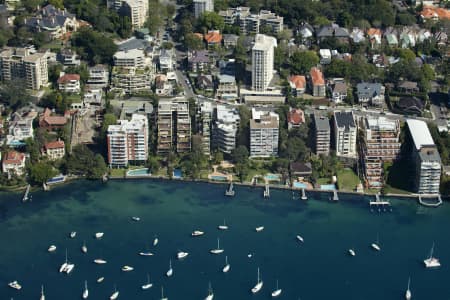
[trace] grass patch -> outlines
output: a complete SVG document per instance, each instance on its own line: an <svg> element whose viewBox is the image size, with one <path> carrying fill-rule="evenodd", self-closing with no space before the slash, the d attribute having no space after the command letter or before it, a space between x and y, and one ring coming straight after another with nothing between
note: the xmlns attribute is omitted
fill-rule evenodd
<svg viewBox="0 0 450 300"><path fill-rule="evenodd" d="M346 190L351 191L355 190L357 186L360 182L358 176L350 169L345 169L338 172L337 175L338 186L340 190Z"/></svg>
<svg viewBox="0 0 450 300"><path fill-rule="evenodd" d="M326 184L330 184L331 182L332 181L328 178L319 178L316 180L316 184L321 185Z"/></svg>
<svg viewBox="0 0 450 300"><path fill-rule="evenodd" d="M109 173L111 177L124 177L125 175L126 169L109 169Z"/></svg>

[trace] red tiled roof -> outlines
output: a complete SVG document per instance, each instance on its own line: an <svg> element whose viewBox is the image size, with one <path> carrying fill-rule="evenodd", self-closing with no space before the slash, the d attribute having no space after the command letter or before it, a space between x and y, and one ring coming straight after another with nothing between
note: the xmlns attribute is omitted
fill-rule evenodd
<svg viewBox="0 0 450 300"><path fill-rule="evenodd" d="M381 30L377 28L369 28L367 31L367 35L370 36L378 35L381 36L382 34Z"/></svg>
<svg viewBox="0 0 450 300"><path fill-rule="evenodd" d="M21 164L25 159L25 155L26 154L15 151L11 151L7 152L3 160L3 164Z"/></svg>
<svg viewBox="0 0 450 300"><path fill-rule="evenodd" d="M310 73L311 79L313 83L313 85L324 85L325 83L323 75L321 71L317 68L313 67L312 69L311 67Z"/></svg>
<svg viewBox="0 0 450 300"><path fill-rule="evenodd" d="M50 117L46 117L42 120L45 122L49 125L65 125L67 123L67 119L65 117L61 116L48 116Z"/></svg>
<svg viewBox="0 0 450 300"><path fill-rule="evenodd" d="M48 150L49 149L57 149L64 148L65 146L64 141L62 141L58 140L60 141L55 141L47 143L46 143L44 147Z"/></svg>
<svg viewBox="0 0 450 300"><path fill-rule="evenodd" d="M289 79L289 81L293 83L297 89L300 89L305 88L306 84L306 80L305 76L297 75L292 75Z"/></svg>
<svg viewBox="0 0 450 300"><path fill-rule="evenodd" d="M79 81L80 79L80 75L78 74L66 74L58 78L57 82L60 83L65 83L71 81L75 81L73 80Z"/></svg>
<svg viewBox="0 0 450 300"><path fill-rule="evenodd" d="M217 31L211 31L206 34L205 33L204 39L205 39L207 43L217 43L215 44L221 43L222 39L222 35Z"/></svg>
<svg viewBox="0 0 450 300"><path fill-rule="evenodd" d="M425 19L430 19L434 18L443 19L450 19L450 10L443 8L428 6L427 6L423 8L424 9L420 12L420 16Z"/></svg>
<svg viewBox="0 0 450 300"><path fill-rule="evenodd" d="M305 122L304 115L303 111L299 109L292 109L292 110L288 112L288 122L292 124L297 124L295 125L301 124Z"/></svg>

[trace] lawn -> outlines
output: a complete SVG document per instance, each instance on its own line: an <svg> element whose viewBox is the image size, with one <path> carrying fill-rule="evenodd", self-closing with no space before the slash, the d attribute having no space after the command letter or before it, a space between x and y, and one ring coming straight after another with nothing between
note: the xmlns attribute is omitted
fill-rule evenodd
<svg viewBox="0 0 450 300"><path fill-rule="evenodd" d="M337 173L337 177L339 190L344 190L351 191L355 190L360 181L357 175L350 169L345 169L343 170L342 170Z"/></svg>
<svg viewBox="0 0 450 300"><path fill-rule="evenodd" d="M109 169L109 173L111 177L124 177L126 169L116 168L118 169L111 168L113 169Z"/></svg>
<svg viewBox="0 0 450 300"><path fill-rule="evenodd" d="M329 184L330 182L330 178L318 178L316 182L316 184L320 185Z"/></svg>

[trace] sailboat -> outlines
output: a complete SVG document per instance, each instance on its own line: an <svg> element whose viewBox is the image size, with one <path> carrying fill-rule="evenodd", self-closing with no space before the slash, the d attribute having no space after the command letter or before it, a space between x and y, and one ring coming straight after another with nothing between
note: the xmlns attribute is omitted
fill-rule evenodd
<svg viewBox="0 0 450 300"><path fill-rule="evenodd" d="M283 289L279 289L278 284L278 279L276 282L276 290L274 290L271 294L272 297L277 297L281 294L282 290Z"/></svg>
<svg viewBox="0 0 450 300"><path fill-rule="evenodd" d="M228 263L227 256L225 258L225 265L222 270L224 272L222 273L227 273L230 269L230 264Z"/></svg>
<svg viewBox="0 0 450 300"><path fill-rule="evenodd" d="M168 298L166 297L164 297L164 293L163 286L161 286L161 300L168 300Z"/></svg>
<svg viewBox="0 0 450 300"><path fill-rule="evenodd" d="M379 245L379 236L377 233L377 238L376 242L371 244L371 246L374 250L378 251L382 250L381 249Z"/></svg>
<svg viewBox="0 0 450 300"><path fill-rule="evenodd" d="M189 254L188 252L180 251L177 253L177 257L179 260L183 259L189 255Z"/></svg>
<svg viewBox="0 0 450 300"><path fill-rule="evenodd" d="M168 277L171 277L173 274L173 269L171 264L171 260L169 260L169 269L166 273L167 278Z"/></svg>
<svg viewBox="0 0 450 300"><path fill-rule="evenodd" d="M87 253L87 247L85 241L83 241L83 246L82 244L81 250L83 253Z"/></svg>
<svg viewBox="0 0 450 300"><path fill-rule="evenodd" d="M223 224L224 225L219 225L218 228L220 230L227 230L228 228L227 224L226 226L225 218Z"/></svg>
<svg viewBox="0 0 450 300"><path fill-rule="evenodd" d="M45 297L43 285L41 285L41 293L40 300L45 300Z"/></svg>
<svg viewBox="0 0 450 300"><path fill-rule="evenodd" d="M355 253L354 249L349 249L348 251L351 256L356 256L356 251Z"/></svg>
<svg viewBox="0 0 450 300"><path fill-rule="evenodd" d="M408 278L408 285L407 289L405 293L405 298L406 300L410 300L412 297L412 295L410 289L410 278Z"/></svg>
<svg viewBox="0 0 450 300"><path fill-rule="evenodd" d="M152 287L153 285L154 284L150 283L150 277L148 273L147 276L147 283L141 286L142 290L146 290Z"/></svg>
<svg viewBox="0 0 450 300"><path fill-rule="evenodd" d="M157 245L159 241L157 237L156 235L153 241L153 246L156 246Z"/></svg>
<svg viewBox="0 0 450 300"><path fill-rule="evenodd" d="M430 255L429 258L424 260L425 267L428 268L433 268L440 267L441 265L438 258L433 257L434 247L434 243L433 241L432 247L430 251Z"/></svg>
<svg viewBox="0 0 450 300"><path fill-rule="evenodd" d="M59 270L60 273L64 272L66 270L68 263L67 253L67 249L66 248L65 257L65 261L61 266Z"/></svg>
<svg viewBox="0 0 450 300"><path fill-rule="evenodd" d="M77 233L76 231L72 231L70 234L71 239L72 238L75 238Z"/></svg>
<svg viewBox="0 0 450 300"><path fill-rule="evenodd" d="M215 249L211 249L210 252L212 254L220 254L224 252L224 249L220 249L220 242L218 237L217 242L217 248Z"/></svg>
<svg viewBox="0 0 450 300"><path fill-rule="evenodd" d="M54 245L50 245L48 249L48 252L52 252L56 251L57 247Z"/></svg>
<svg viewBox="0 0 450 300"><path fill-rule="evenodd" d="M263 281L260 280L260 271L258 266L257 273L257 283L251 290L251 291L253 294L258 293L261 289L263 285Z"/></svg>
<svg viewBox="0 0 450 300"><path fill-rule="evenodd" d="M110 296L110 300L114 300L118 298L119 294L119 290L118 292L115 285L114 287L114 293Z"/></svg>
<svg viewBox="0 0 450 300"><path fill-rule="evenodd" d="M87 285L87 281L85 279L85 285L84 290L82 296L83 299L87 299L89 295L89 293Z"/></svg>
<svg viewBox="0 0 450 300"><path fill-rule="evenodd" d="M211 287L211 283L209 282L208 294L206 298L204 299L207 300L213 300L214 295Z"/></svg>
<svg viewBox="0 0 450 300"><path fill-rule="evenodd" d="M94 235L96 239L99 239L103 237L104 235L104 233L102 232L96 232L98 233L94 233L96 234Z"/></svg>

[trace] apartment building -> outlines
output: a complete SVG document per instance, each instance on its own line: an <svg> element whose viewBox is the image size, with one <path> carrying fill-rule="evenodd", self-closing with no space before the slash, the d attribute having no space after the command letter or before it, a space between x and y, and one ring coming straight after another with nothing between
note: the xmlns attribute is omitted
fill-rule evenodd
<svg viewBox="0 0 450 300"><path fill-rule="evenodd" d="M274 49L277 45L277 40L273 37L261 34L257 34L255 38L255 43L252 49L252 90L257 91L265 91L268 87L273 77L274 69Z"/></svg>
<svg viewBox="0 0 450 300"><path fill-rule="evenodd" d="M238 110L234 107L229 107L222 105L217 105L215 112L214 120L213 125L213 147L218 150L222 152L230 154L236 147L236 137L240 122L240 118Z"/></svg>
<svg viewBox="0 0 450 300"><path fill-rule="evenodd" d="M59 90L68 93L80 93L81 89L80 82L80 75L78 74L64 74L64 72L61 72L60 76L57 81Z"/></svg>
<svg viewBox="0 0 450 300"><path fill-rule="evenodd" d="M325 97L326 95L326 89L325 82L323 74L318 68L314 67L310 69L310 84L312 92L313 97Z"/></svg>
<svg viewBox="0 0 450 300"><path fill-rule="evenodd" d="M95 65L97 66L89 67L89 77L86 83L90 87L94 89L96 88L98 89L107 87L107 86L109 82L109 72L107 67L103 65Z"/></svg>
<svg viewBox="0 0 450 300"><path fill-rule="evenodd" d="M29 48L17 48L5 47L0 54L0 61L1 77L3 81L24 80L27 89L38 90L42 87L47 86L48 80L47 53L38 53Z"/></svg>
<svg viewBox="0 0 450 300"><path fill-rule="evenodd" d="M357 157L356 145L357 131L357 127L354 119L353 112L334 112L334 133L336 154L337 156L353 158Z"/></svg>
<svg viewBox="0 0 450 300"><path fill-rule="evenodd" d="M158 105L157 119L158 137L157 152L161 154L168 153L174 151L181 153L187 152L191 150L191 120L189 114L189 102L183 98L175 98L171 99L160 99Z"/></svg>
<svg viewBox="0 0 450 300"><path fill-rule="evenodd" d="M144 0L107 0L107 7L116 10L120 14L129 17L132 25L132 29L138 29L142 27L146 21L149 13L148 1Z"/></svg>
<svg viewBox="0 0 450 300"><path fill-rule="evenodd" d="M113 90L120 90L127 94L131 94L135 92L144 91L150 91L153 80L153 74L142 69L134 68L126 68L114 67L113 70L112 82L111 82Z"/></svg>
<svg viewBox="0 0 450 300"><path fill-rule="evenodd" d="M327 116L315 113L314 116L315 138L315 151L317 155L323 154L324 155L329 155L330 149L330 125L329 120Z"/></svg>
<svg viewBox="0 0 450 300"><path fill-rule="evenodd" d="M250 121L250 157L263 157L278 156L279 127L279 117L277 113L254 109L252 107L252 118Z"/></svg>
<svg viewBox="0 0 450 300"><path fill-rule="evenodd" d="M113 57L114 65L120 67L126 67L143 68L149 64L146 61L146 56L144 50L140 49L128 49L126 50L117 51Z"/></svg>
<svg viewBox="0 0 450 300"><path fill-rule="evenodd" d="M117 124L109 126L107 131L108 163L110 167L126 167L130 161L135 162L145 162L148 158L148 122L146 116L138 114L133 114L130 120L119 120Z"/></svg>
<svg viewBox="0 0 450 300"><path fill-rule="evenodd" d="M198 133L202 136L202 148L205 155L209 156L211 152L211 142L212 120L214 108L212 102L201 102L198 106L197 114L196 118L197 122Z"/></svg>
<svg viewBox="0 0 450 300"><path fill-rule="evenodd" d="M250 8L246 7L238 7L234 8L230 8L224 11L220 11L219 14L224 20L224 23L228 25L239 25L241 33L245 35L250 34L258 34L261 28L265 27L269 27L273 33L277 34L283 30L284 19L268 10L262 10L257 14L250 14Z"/></svg>
<svg viewBox="0 0 450 300"><path fill-rule="evenodd" d="M396 159L399 154L401 145L399 135L400 137L400 124L399 120L393 120L382 117L367 116L362 123L364 135L361 148L361 153L363 157L363 167L366 187L374 189L381 189L384 183L383 164L385 162L390 162Z"/></svg>
<svg viewBox="0 0 450 300"><path fill-rule="evenodd" d="M204 12L214 12L214 0L194 0L193 3L194 10L194 14L195 18L197 18L201 16Z"/></svg>
<svg viewBox="0 0 450 300"><path fill-rule="evenodd" d="M426 123L424 121L412 119L407 119L407 123L409 134L411 138L413 146L412 149L412 158L415 166L414 185L415 192L422 194L439 194L439 190L442 166L440 156Z"/></svg>

